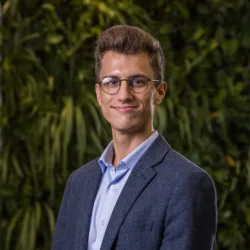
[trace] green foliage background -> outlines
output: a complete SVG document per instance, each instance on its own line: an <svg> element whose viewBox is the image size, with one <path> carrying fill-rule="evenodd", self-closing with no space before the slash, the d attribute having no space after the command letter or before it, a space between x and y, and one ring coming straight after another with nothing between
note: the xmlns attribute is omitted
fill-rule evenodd
<svg viewBox="0 0 250 250"><path fill-rule="evenodd" d="M67 178L72 171L100 154L111 138L109 126L101 117L94 95L94 86L95 80L93 54L95 37L103 30L115 24L126 23L144 28L159 39L165 52L166 60L166 78L169 90L162 105L156 109L156 127L166 138L174 148L208 171L216 183L218 195L219 219L216 250L245 250L250 244L250 43L250 2L246 0L177 0L169 1L159 0L153 1L133 0L67 0L6 0L2 2L1 47L1 119L0 204L0 248L4 250L12 249L25 250L46 250L50 248L56 217Z"/></svg>

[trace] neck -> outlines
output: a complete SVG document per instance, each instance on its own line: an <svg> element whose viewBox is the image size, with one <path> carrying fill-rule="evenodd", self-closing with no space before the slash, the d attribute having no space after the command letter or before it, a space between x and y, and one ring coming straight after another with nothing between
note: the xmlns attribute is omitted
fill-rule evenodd
<svg viewBox="0 0 250 250"><path fill-rule="evenodd" d="M113 165L115 168L117 164L130 153L135 149L149 137L153 134L154 130L152 126L151 128L146 131L142 131L133 133L134 132L129 133L125 133L120 131L116 131L112 129L113 140L114 148L114 152Z"/></svg>

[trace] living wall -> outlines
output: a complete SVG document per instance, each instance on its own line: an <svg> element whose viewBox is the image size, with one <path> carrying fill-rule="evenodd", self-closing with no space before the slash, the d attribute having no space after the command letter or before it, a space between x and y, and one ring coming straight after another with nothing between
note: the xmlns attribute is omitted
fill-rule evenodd
<svg viewBox="0 0 250 250"><path fill-rule="evenodd" d="M56 217L67 178L72 171L100 154L111 138L109 126L101 117L94 95L94 86L95 80L93 54L95 37L103 30L115 24L126 23L144 28L159 39L164 49L167 63L165 78L168 83L168 92L163 103L156 111L156 127L165 137L173 147L208 171L216 183L218 194L219 219L216 250L245 250L250 244L250 73L250 2L246 0L177 1L107 0L43 0L7 0L2 2L1 45L1 115L0 208L0 249L34 250L46 250L50 248Z"/></svg>

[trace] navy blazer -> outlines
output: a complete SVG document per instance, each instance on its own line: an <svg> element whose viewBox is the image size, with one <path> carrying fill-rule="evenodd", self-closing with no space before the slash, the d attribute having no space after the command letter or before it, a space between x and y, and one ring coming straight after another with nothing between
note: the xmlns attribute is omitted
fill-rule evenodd
<svg viewBox="0 0 250 250"><path fill-rule="evenodd" d="M122 250L209 250L214 248L217 220L217 206L215 186L210 176L203 170L171 148L160 134L135 166L123 189L114 209L107 227L100 250L109 250L113 249ZM87 248L92 209L101 179L101 170L96 159L73 172L67 183L58 217L51 250L86 250Z"/></svg>

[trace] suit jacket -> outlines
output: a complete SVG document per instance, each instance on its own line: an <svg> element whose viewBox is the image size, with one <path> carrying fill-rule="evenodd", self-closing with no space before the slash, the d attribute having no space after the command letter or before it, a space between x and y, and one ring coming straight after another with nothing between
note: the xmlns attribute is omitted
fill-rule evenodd
<svg viewBox="0 0 250 250"><path fill-rule="evenodd" d="M203 170L171 148L160 134L135 166L120 195L113 211L102 242L101 250L109 250L113 249L124 250L210 250L214 247L217 219L216 191L214 183L208 174ZM96 159L75 171L68 180L58 216L56 228L52 245L52 250L86 250L87 248L92 209L101 179L101 170Z"/></svg>

